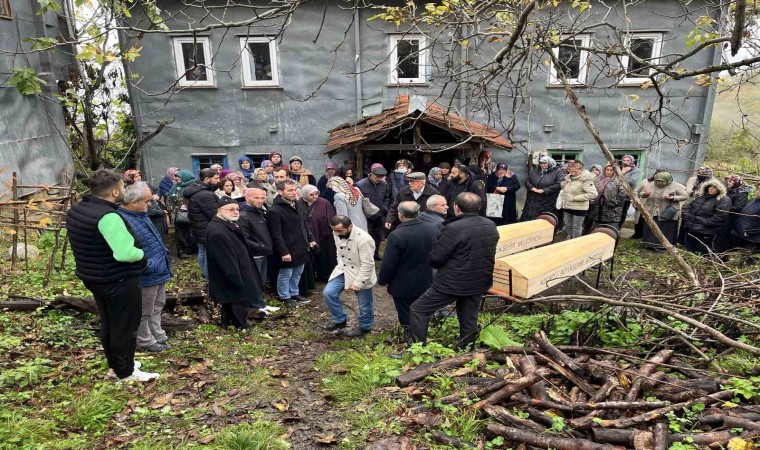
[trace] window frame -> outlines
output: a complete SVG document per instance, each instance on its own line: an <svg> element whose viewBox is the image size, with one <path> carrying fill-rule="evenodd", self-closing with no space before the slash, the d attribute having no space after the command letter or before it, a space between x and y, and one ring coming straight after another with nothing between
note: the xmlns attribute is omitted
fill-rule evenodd
<svg viewBox="0 0 760 450"><path fill-rule="evenodd" d="M269 157L269 153L246 153L245 156L246 156L253 161L254 165L255 166L251 168L251 172L252 171L256 168L260 167L261 162L268 159Z"/></svg>
<svg viewBox="0 0 760 450"><path fill-rule="evenodd" d="M242 62L243 87L280 87L278 53L275 39L265 36L248 36L240 38ZM250 43L268 43L269 47L270 60L272 73L272 80L256 80L252 77L251 68L251 55L247 45Z"/></svg>
<svg viewBox="0 0 760 450"><path fill-rule="evenodd" d="M196 154L191 154L193 171L196 177L197 178L201 169L201 158L219 158L220 162L216 162L210 161L209 167L214 164L221 164L224 168L228 167L227 162L228 164L227 154L213 153L198 153Z"/></svg>
<svg viewBox="0 0 760 450"><path fill-rule="evenodd" d="M179 87L196 87L201 88L216 87L216 81L213 69L213 62L211 52L211 42L209 36L176 36L172 38L172 44ZM201 44L204 52L204 59L209 62L203 65L206 70L207 80L187 80L186 73L190 70L184 66L184 55L182 49L183 43Z"/></svg>
<svg viewBox="0 0 760 450"><path fill-rule="evenodd" d="M430 57L426 42L425 36L421 34L396 34L390 36L389 67L390 67L388 84L393 86L406 85L428 85L428 76L427 69ZM418 40L419 50L417 55L418 59L419 78L398 78L398 74L396 69L398 65L398 44L402 41L413 41Z"/></svg>
<svg viewBox="0 0 760 450"><path fill-rule="evenodd" d="M7 19L12 19L12 13L10 0L0 0L0 18ZM7 14L3 13L6 12Z"/></svg>
<svg viewBox="0 0 760 450"><path fill-rule="evenodd" d="M625 48L629 48L632 40L637 39L653 39L652 55L649 59L650 63L658 63L662 55L663 33L632 33L627 36ZM644 77L638 76L627 76L629 71L628 66L631 58L627 55L620 57L620 66L623 74L619 84L626 85L639 85L649 80L649 76ZM651 76L653 69L649 68L649 73Z"/></svg>
<svg viewBox="0 0 760 450"><path fill-rule="evenodd" d="M581 48L579 56L579 74L577 78L568 78L570 85L585 85L587 80L590 64L588 51ZM591 35L587 34L580 34L576 35L562 35L560 42L568 40L576 41L581 40L580 47L590 47ZM549 81L549 85L556 86L562 86L562 81L558 78L556 69L554 63L554 59L550 60ZM558 45L552 48L555 58L559 59L559 50L562 45Z"/></svg>
<svg viewBox="0 0 760 450"><path fill-rule="evenodd" d="M577 157L570 159L583 162L583 150L573 149L547 149L546 151L547 155L553 159L559 164L561 164L570 160L565 158L559 160L554 156L560 154L564 156L571 154L573 154Z"/></svg>
<svg viewBox="0 0 760 450"><path fill-rule="evenodd" d="M637 183L641 182L644 177L644 169L646 166L647 153L645 150L621 149L610 149L613 155L619 164L622 159L622 157L626 155L630 155L634 156L635 160L635 164L639 169L640 171Z"/></svg>

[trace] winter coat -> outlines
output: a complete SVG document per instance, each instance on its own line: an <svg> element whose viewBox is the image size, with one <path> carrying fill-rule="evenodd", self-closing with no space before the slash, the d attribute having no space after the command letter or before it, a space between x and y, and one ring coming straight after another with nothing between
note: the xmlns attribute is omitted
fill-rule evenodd
<svg viewBox="0 0 760 450"><path fill-rule="evenodd" d="M635 190L638 183L639 178L641 172L639 168L634 165L631 170L623 175L625 179L631 187L632 190ZM622 193L622 197L624 201L629 199L627 194L624 189L621 189Z"/></svg>
<svg viewBox="0 0 760 450"><path fill-rule="evenodd" d="M147 214L155 228L159 233L163 241L168 233L167 212L165 205L161 202L154 199L151 199L148 207Z"/></svg>
<svg viewBox="0 0 760 450"><path fill-rule="evenodd" d="M373 238L365 231L353 225L349 238L344 239L334 236L337 250L338 263L329 278L331 280L342 274L344 275L345 288L349 288L352 284L361 290L372 288L377 282L374 260L375 244Z"/></svg>
<svg viewBox="0 0 760 450"><path fill-rule="evenodd" d="M438 225L421 221L417 219L403 222L392 232L388 236L378 277L378 285L388 285L387 291L393 297L415 298L419 296L429 288L432 282L433 276L432 268L428 265L428 259L439 234Z"/></svg>
<svg viewBox="0 0 760 450"><path fill-rule="evenodd" d="M429 210L423 212L419 214L417 219L421 222L434 224L437 229L439 234L443 229L445 220L446 220L445 216L434 211Z"/></svg>
<svg viewBox="0 0 760 450"><path fill-rule="evenodd" d="M271 236L266 221L266 210L263 208L256 208L244 202L240 204L240 216L238 224L243 232L246 242L253 256L255 257L270 256L273 252L273 245Z"/></svg>
<svg viewBox="0 0 760 450"><path fill-rule="evenodd" d="M174 180L167 176L164 176L161 180L159 184L159 194L161 198L166 198L171 190L174 184Z"/></svg>
<svg viewBox="0 0 760 450"><path fill-rule="evenodd" d="M334 203L334 191L330 188L327 187L327 182L328 184L329 179L327 175L323 175L319 180L316 186L320 192L320 196L332 204Z"/></svg>
<svg viewBox="0 0 760 450"><path fill-rule="evenodd" d="M332 231L329 220L336 215L335 209L331 203L324 198L318 197L317 201L307 206L307 217L309 226L316 242L322 242L324 239L332 236Z"/></svg>
<svg viewBox="0 0 760 450"><path fill-rule="evenodd" d="M170 280L172 275L171 270L170 252L163 243L162 237L158 230L154 226L146 212L134 212L120 207L117 212L126 220L132 230L135 237L138 240L147 260L147 269L138 279L139 283L141 287L148 287L164 283Z"/></svg>
<svg viewBox="0 0 760 450"><path fill-rule="evenodd" d="M627 197L624 189L619 179L614 175L608 179L603 175L599 175L594 181L598 194L596 198L591 201L589 216L591 220L600 223L618 223L622 217L622 212L624 202Z"/></svg>
<svg viewBox="0 0 760 450"><path fill-rule="evenodd" d="M588 171L584 170L578 177L568 176L560 193L562 200L562 208L565 210L588 211L590 202L596 198L598 194L595 184L595 176Z"/></svg>
<svg viewBox="0 0 760 450"><path fill-rule="evenodd" d="M348 216L353 224L365 231L368 231L367 219L363 211L362 204L362 196L359 197L355 205L351 205L345 195L344 193L339 192L334 195L334 205L336 213L340 215Z"/></svg>
<svg viewBox="0 0 760 450"><path fill-rule="evenodd" d="M684 208L686 208L700 195L702 185L708 181L715 180L713 176L708 177L702 181L700 181L698 176L693 176L688 179L685 188L687 192L688 198L684 204Z"/></svg>
<svg viewBox="0 0 760 450"><path fill-rule="evenodd" d="M255 180L247 183L247 188L255 188L260 189L265 191L267 196L266 204L270 207L273 205L274 200L277 195L277 189L272 183L268 182L261 183L261 182Z"/></svg>
<svg viewBox="0 0 760 450"><path fill-rule="evenodd" d="M756 243L760 243L760 199L755 199L746 206L736 220L732 232L733 235L749 242Z"/></svg>
<svg viewBox="0 0 760 450"><path fill-rule="evenodd" d="M455 217L454 206L456 197L463 192L469 192L474 193L480 197L482 202L480 212L485 211L486 202L486 198L484 185L470 174L467 179L462 183L449 180L449 182L445 185L444 190L441 194L446 198L448 205L448 210L447 217L451 218Z"/></svg>
<svg viewBox="0 0 760 450"><path fill-rule="evenodd" d="M376 184L367 177L358 181L354 186L359 189L364 197L368 198L371 203L380 208L380 211L372 218L386 216L391 200L391 189L387 182L382 180Z"/></svg>
<svg viewBox="0 0 760 450"><path fill-rule="evenodd" d="M248 247L243 232L236 222L227 221L219 217L215 217L208 223L207 234L208 241L214 244L207 247L207 256L210 298L215 302L221 304L243 303L250 304L259 296L263 294L263 288L258 270L253 262L253 256Z"/></svg>
<svg viewBox="0 0 760 450"><path fill-rule="evenodd" d="M391 194L392 200L396 198L402 188L408 186L408 181L405 174L393 171L387 175L386 179L391 188Z"/></svg>
<svg viewBox="0 0 760 450"><path fill-rule="evenodd" d="M495 219L498 225L513 223L517 221L516 197L516 193L521 187L516 173L509 177L503 177L500 180L495 172L489 175L487 180L486 189L486 193L495 193L496 187L507 187L507 192L503 194L504 198L504 206L501 220Z"/></svg>
<svg viewBox="0 0 760 450"><path fill-rule="evenodd" d="M653 181L647 184L639 193L642 200L645 200L644 207L654 217L659 217L660 213L664 211L668 206L672 206L678 211L673 220L678 220L681 214L681 202L685 201L688 197L685 187L681 184L676 182L672 182L666 186L661 188L657 187L656 183ZM649 197L645 197L640 195L649 191Z"/></svg>
<svg viewBox="0 0 760 450"><path fill-rule="evenodd" d="M526 221L535 219L539 215L545 212L556 212L556 203L561 187L561 183L564 179L565 175L563 170L557 166L542 171L539 166L531 172L525 183L527 190L525 203L520 220ZM545 193L539 194L532 191L533 188L542 189Z"/></svg>
<svg viewBox="0 0 760 450"><path fill-rule="evenodd" d="M415 200L414 196L409 186L404 186L394 198L388 210L386 221L386 223L390 223L395 224L398 220L398 206L401 202L408 201L415 201L420 207L420 212L423 212L427 210L427 200L434 195L439 195L439 191L430 185L426 184L419 198Z"/></svg>
<svg viewBox="0 0 760 450"><path fill-rule="evenodd" d="M686 231L694 234L705 235L715 235L726 220L731 209L731 201L726 195L725 187L718 181L714 179L704 182L700 189L700 195L690 204L688 209L684 214L683 226ZM718 194L714 196L708 194L707 191L710 186L715 186L718 190Z"/></svg>
<svg viewBox="0 0 760 450"><path fill-rule="evenodd" d="M753 190L750 186L743 184L738 187L733 189L727 189L726 193L727 197L731 200L732 205L731 212L734 213L738 213L742 211L748 203L748 196ZM733 223L735 216L734 214L731 214L728 220Z"/></svg>
<svg viewBox="0 0 760 450"><path fill-rule="evenodd" d="M449 220L446 224L429 257L429 263L431 267L438 270L434 278L433 283L437 290L456 296L467 296L485 293L493 285L493 270L495 263L496 246L499 239L499 235L495 225L489 218L481 217L474 213L466 213Z"/></svg>
<svg viewBox="0 0 760 450"><path fill-rule="evenodd" d="M186 187L183 192L183 196L188 200L188 214L192 224L192 231L193 235L199 244L206 244L206 229L209 222L216 216L218 198L214 193L216 187L197 181Z"/></svg>
<svg viewBox="0 0 760 450"><path fill-rule="evenodd" d="M300 266L310 260L309 245L314 239L307 223L305 207L303 201L297 201L292 205L281 197L277 196L267 214L267 223L273 242L273 253L279 262L280 266L288 268ZM290 262L281 261L282 257L289 254L291 258Z"/></svg>

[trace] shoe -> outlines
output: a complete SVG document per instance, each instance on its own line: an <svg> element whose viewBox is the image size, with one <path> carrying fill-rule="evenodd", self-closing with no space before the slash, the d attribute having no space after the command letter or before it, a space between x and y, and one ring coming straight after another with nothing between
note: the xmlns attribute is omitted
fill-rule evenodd
<svg viewBox="0 0 760 450"><path fill-rule="evenodd" d="M141 382L145 382L157 379L161 376L158 373L144 372L136 368L131 375L123 379L118 379L117 384L125 382L129 383L134 381Z"/></svg>
<svg viewBox="0 0 760 450"><path fill-rule="evenodd" d="M267 313L279 311L282 308L267 305L263 308L261 308L261 310L267 312Z"/></svg>
<svg viewBox="0 0 760 450"><path fill-rule="evenodd" d="M323 330L330 332L346 328L348 322L344 321L342 322L332 322L329 324L323 327Z"/></svg>
<svg viewBox="0 0 760 450"><path fill-rule="evenodd" d="M185 253L179 253L178 256L179 259L189 259L190 257L191 256Z"/></svg>
<svg viewBox="0 0 760 450"><path fill-rule="evenodd" d="M113 370L114 369L109 369L107 373L107 377L112 378L118 378ZM139 369L143 366L142 365L139 361L134 361L134 366L133 366L135 370Z"/></svg>
<svg viewBox="0 0 760 450"><path fill-rule="evenodd" d="M367 334L371 332L371 329L365 329L360 327L356 327L344 333L345 336L350 337L359 337Z"/></svg>
<svg viewBox="0 0 760 450"><path fill-rule="evenodd" d="M289 299L280 299L281 303L282 301L284 305L287 308L297 308L301 306L301 303L291 298L287 298Z"/></svg>
<svg viewBox="0 0 760 450"><path fill-rule="evenodd" d="M251 320L263 320L265 319L267 314L265 311L258 309L253 308L248 310L246 319Z"/></svg>
<svg viewBox="0 0 760 450"><path fill-rule="evenodd" d="M295 295L291 297L291 299L296 301L301 304L307 304L311 303L311 300L307 298L300 295Z"/></svg>
<svg viewBox="0 0 760 450"><path fill-rule="evenodd" d="M169 348L166 344L161 344L157 342L153 344L148 346L142 347L141 346L137 347L138 352L139 351L155 353L163 352Z"/></svg>

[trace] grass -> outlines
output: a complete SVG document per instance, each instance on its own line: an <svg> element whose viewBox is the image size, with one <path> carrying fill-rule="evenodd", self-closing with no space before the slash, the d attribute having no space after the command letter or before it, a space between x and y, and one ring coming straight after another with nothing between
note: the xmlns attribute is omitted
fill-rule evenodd
<svg viewBox="0 0 760 450"><path fill-rule="evenodd" d="M329 398L343 405L359 401L378 388L390 385L394 382L396 376L401 373L401 361L387 357L393 350L381 345L374 347L368 347L358 350L348 350L336 353L323 355L315 364L315 368L328 374L322 380L323 389Z"/></svg>
<svg viewBox="0 0 760 450"><path fill-rule="evenodd" d="M257 421L250 424L241 424L230 427L218 434L215 438L213 448L217 450L286 450L291 448L287 441L281 437L287 432L281 425L267 421Z"/></svg>

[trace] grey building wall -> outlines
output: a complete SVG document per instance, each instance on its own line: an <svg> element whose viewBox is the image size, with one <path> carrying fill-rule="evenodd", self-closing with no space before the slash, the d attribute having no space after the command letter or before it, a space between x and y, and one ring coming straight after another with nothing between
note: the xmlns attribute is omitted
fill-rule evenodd
<svg viewBox="0 0 760 450"><path fill-rule="evenodd" d="M66 141L66 134L61 107L55 99L57 79L66 79L65 68L72 60L71 51L41 52L14 55L7 52L29 51L32 43L24 42L24 38L41 37L58 37L61 33L61 23L56 14L35 15L39 8L36 0L11 1L12 19L0 18L0 49L4 50L0 55L0 169L0 182L10 182L12 172L18 172L20 184L58 184L61 170L66 166L69 173L73 173L72 157ZM49 85L43 89L42 97L22 95L7 82L14 68L29 68L34 68Z"/></svg>
<svg viewBox="0 0 760 450"><path fill-rule="evenodd" d="M296 10L291 25L278 43L280 88L242 88L238 36L272 33L270 23L247 30L216 30L199 35L208 36L216 53L214 63L218 71L216 88L191 88L168 94L167 89L176 79L170 34L146 34L140 39L121 34L122 45L144 47L141 56L127 68L140 80L130 90L138 128L144 135L155 129L157 121L172 118L177 120L145 145L142 162L149 179L159 180L168 166L190 167L193 154L224 153L233 169L240 154L282 151L286 158L298 154L317 175L321 174L326 158L323 153L330 128L373 114L393 105L399 95L418 95L452 106L473 120L496 126L511 119L513 99L505 95L496 99L505 117L495 118L475 109L472 99L452 97L451 89L443 92L436 80L426 86L388 86L390 35L398 29L380 20L366 21L377 9L359 12L358 53L353 28L349 28L353 13L332 2L328 8L326 25L321 28L323 4L303 4ZM517 144L513 152L494 150L494 160L508 162L522 180L527 174L528 153L533 150L580 150L587 165L604 162L600 151L560 87L548 87L548 69L539 67L528 89L529 105L514 113L518 120L510 138ZM642 167L647 174L660 165L673 171L676 180L684 181L703 156L703 146L664 139L652 147L652 132L643 131L623 108L631 105L631 95L639 95L638 106L654 98L654 90L610 85L605 88L575 89L612 150L647 150ZM691 126L701 123L701 136L707 137L713 89L691 85L693 80L670 81L664 89L670 106L678 109L682 120L670 120L664 129L673 137L700 142L699 136L691 136ZM679 2L672 0L649 0L630 9L628 18L632 31L660 31L665 34L662 55L683 50L688 26L681 26ZM708 65L715 57L712 50L703 52L689 64L696 66ZM248 12L232 10L226 17L230 20L246 19ZM357 55L362 72L359 84L354 75ZM332 158L340 163L351 154L344 151ZM170 0L159 4L166 12L175 7ZM608 37L597 31L594 37L603 41ZM604 19L623 21L612 14ZM592 67L590 78L599 76ZM601 8L592 14L604 15Z"/></svg>

